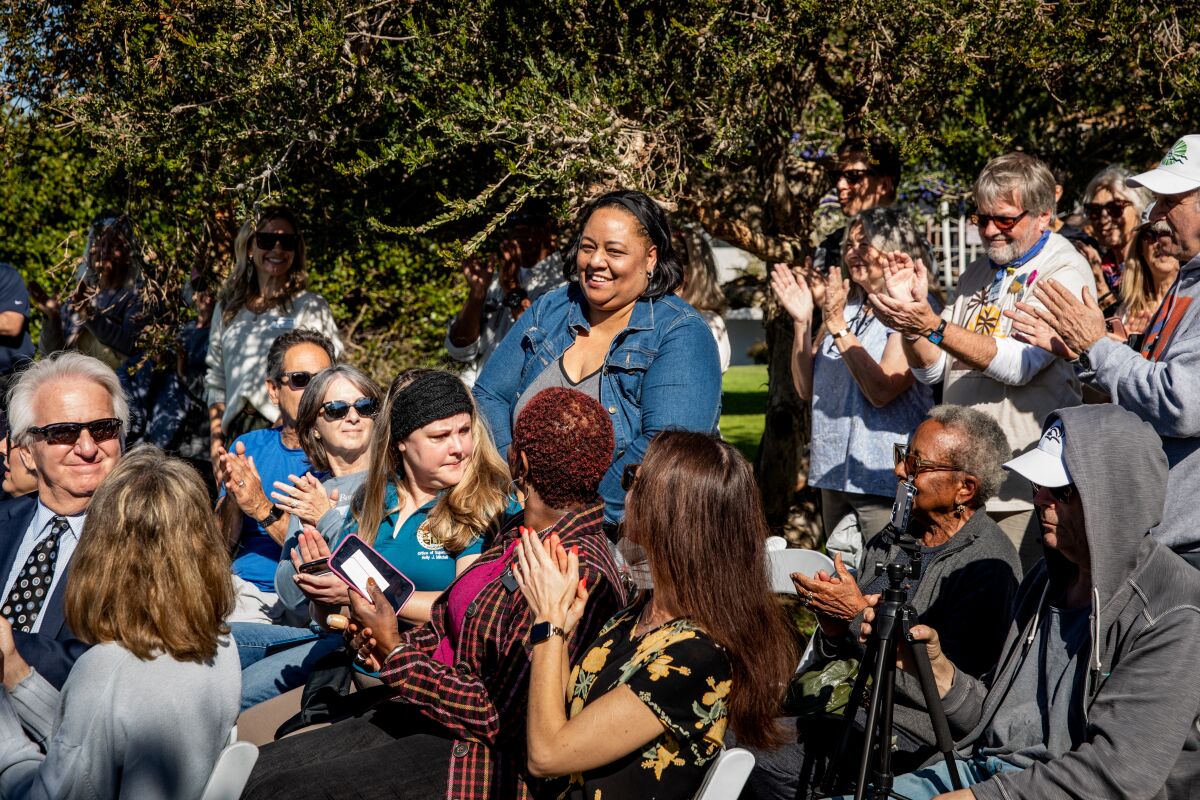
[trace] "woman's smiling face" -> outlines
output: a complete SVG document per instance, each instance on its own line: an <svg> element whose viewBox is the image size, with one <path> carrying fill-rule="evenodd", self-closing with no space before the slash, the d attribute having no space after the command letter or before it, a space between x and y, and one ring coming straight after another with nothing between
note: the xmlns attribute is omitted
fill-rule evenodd
<svg viewBox="0 0 1200 800"><path fill-rule="evenodd" d="M657 263L657 249L642 232L640 223L634 215L620 207L604 206L593 212L584 226L577 257L577 266L581 286L590 307L598 311L613 312L631 305L646 291L650 276Z"/></svg>

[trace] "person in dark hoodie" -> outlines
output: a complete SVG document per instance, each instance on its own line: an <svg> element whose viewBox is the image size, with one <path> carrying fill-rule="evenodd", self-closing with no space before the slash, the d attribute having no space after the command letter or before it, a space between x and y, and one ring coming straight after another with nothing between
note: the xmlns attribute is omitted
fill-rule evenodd
<svg viewBox="0 0 1200 800"><path fill-rule="evenodd" d="M936 630L919 624L910 631L915 640L925 641L948 719L960 745L955 764L968 789L951 792L945 763L896 778L893 791L910 798L1017 800L1021 798L1186 798L1200 785L1200 684L1193 673L1200 656L1200 575L1148 532L1161 521L1167 483L1167 459L1153 426L1115 405L1087 405L1057 411L1048 416L1039 446L1005 465L1037 485L1034 500L1043 529L1044 558L1027 576L1018 592L1015 614L996 670L984 681L958 670L942 651ZM873 612L864 613L863 629L869 631ZM1120 442L1120 458L1112 458L1113 442Z"/></svg>

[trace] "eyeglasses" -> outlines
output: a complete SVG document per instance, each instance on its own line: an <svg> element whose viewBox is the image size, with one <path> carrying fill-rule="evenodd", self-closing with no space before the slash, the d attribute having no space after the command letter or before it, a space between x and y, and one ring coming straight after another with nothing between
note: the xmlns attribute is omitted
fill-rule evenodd
<svg viewBox="0 0 1200 800"><path fill-rule="evenodd" d="M1059 487L1043 487L1035 483L1031 483L1033 490L1035 496L1044 488L1049 492L1055 500L1064 504L1069 504L1073 498L1075 487L1072 483Z"/></svg>
<svg viewBox="0 0 1200 800"><path fill-rule="evenodd" d="M45 439L49 444L58 445L75 445L82 431L86 429L94 442L99 443L111 440L119 435L122 425L121 420L114 418L105 418L82 423L74 422L55 423L44 426L35 426L28 428L29 432Z"/></svg>
<svg viewBox="0 0 1200 800"><path fill-rule="evenodd" d="M1165 240L1169 242L1174 243L1175 238L1173 232L1169 230L1156 230L1152 228L1146 228L1139 233L1139 240L1153 242L1160 240Z"/></svg>
<svg viewBox="0 0 1200 800"><path fill-rule="evenodd" d="M1113 200L1105 204L1093 203L1084 204L1083 209L1086 215L1091 219L1096 220L1102 217L1106 213L1113 221L1118 220L1124 215L1124 209L1132 204L1127 201Z"/></svg>
<svg viewBox="0 0 1200 800"><path fill-rule="evenodd" d="M633 463L625 466L621 478L621 487L626 492L630 491L636 481L641 467L641 463Z"/></svg>
<svg viewBox="0 0 1200 800"><path fill-rule="evenodd" d="M293 372L286 372L282 374L281 381L289 385L294 389L303 389L308 385L314 376L314 373L303 371L295 371Z"/></svg>
<svg viewBox="0 0 1200 800"><path fill-rule="evenodd" d="M293 252L297 249L299 241L299 234L294 234L262 232L258 232L254 234L256 246L260 249L266 251L273 250L277 244L285 251Z"/></svg>
<svg viewBox="0 0 1200 800"><path fill-rule="evenodd" d="M905 473L911 478L925 472L946 471L962 471L958 467L951 465L934 462L923 459L910 450L909 444L893 443L893 450L894 465L899 466L902 462L905 466Z"/></svg>
<svg viewBox="0 0 1200 800"><path fill-rule="evenodd" d="M970 221L974 225L982 232L990 221L999 231L1007 233L1012 230L1030 211L1026 210L1015 216L990 215L975 212L970 215Z"/></svg>
<svg viewBox="0 0 1200 800"><path fill-rule="evenodd" d="M380 410L380 402L375 398L361 397L352 403L348 403L344 401L329 401L322 404L321 409L325 417L331 421L341 420L347 416L352 407L362 418L374 418Z"/></svg>
<svg viewBox="0 0 1200 800"><path fill-rule="evenodd" d="M840 181L845 180L848 185L853 186L859 184L869 176L878 174L875 169L866 169L830 170L829 174L831 182L835 185Z"/></svg>

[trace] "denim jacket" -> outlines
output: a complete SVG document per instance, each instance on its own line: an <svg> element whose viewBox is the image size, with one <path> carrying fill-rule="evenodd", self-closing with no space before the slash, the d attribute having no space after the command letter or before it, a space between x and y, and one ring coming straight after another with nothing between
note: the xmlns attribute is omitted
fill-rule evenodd
<svg viewBox="0 0 1200 800"><path fill-rule="evenodd" d="M667 428L716 433L721 404L721 375L716 343L706 323L690 305L671 294L657 299L638 299L626 329L614 338L601 371L600 398L613 423L616 446L613 463L601 482L600 493L606 504L605 521L612 524L623 520L624 492L620 484L625 465L640 462L652 437ZM474 395L499 450L505 455L512 439L513 413L518 398L543 370L553 365L572 344L578 331L590 330L586 300L578 284L574 282L542 296L522 315L487 362L474 387Z"/></svg>

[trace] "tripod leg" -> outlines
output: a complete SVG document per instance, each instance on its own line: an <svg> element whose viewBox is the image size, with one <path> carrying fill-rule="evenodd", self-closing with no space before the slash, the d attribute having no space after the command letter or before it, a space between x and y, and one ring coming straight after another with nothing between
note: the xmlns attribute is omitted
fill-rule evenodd
<svg viewBox="0 0 1200 800"><path fill-rule="evenodd" d="M893 729L893 720L895 677L895 657L886 662L881 688L882 696L880 711L880 719L876 740L878 751L878 765L873 777L872 783L877 797L890 797L893 779L891 767L891 733Z"/></svg>
<svg viewBox="0 0 1200 800"><path fill-rule="evenodd" d="M964 789L956 766L953 749L953 741L932 671L925 642L909 642L917 669L919 681L934 731L938 748L947 766L952 785L955 790Z"/></svg>
<svg viewBox="0 0 1200 800"><path fill-rule="evenodd" d="M861 706L866 693L867 679L873 671L878 651L878 643L872 638L867 643L849 699L843 713L843 721L838 745L828 766L821 787L822 794L829 795L832 791L834 782L849 748L850 740L853 734L857 711Z"/></svg>
<svg viewBox="0 0 1200 800"><path fill-rule="evenodd" d="M884 646L877 649L873 672L873 684L868 709L862 751L858 771L855 800L863 800L865 790L867 783L867 774L873 741L877 738L876 724L878 720L888 659L889 654L894 658L892 648Z"/></svg>

